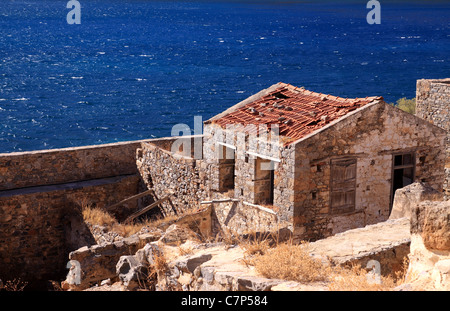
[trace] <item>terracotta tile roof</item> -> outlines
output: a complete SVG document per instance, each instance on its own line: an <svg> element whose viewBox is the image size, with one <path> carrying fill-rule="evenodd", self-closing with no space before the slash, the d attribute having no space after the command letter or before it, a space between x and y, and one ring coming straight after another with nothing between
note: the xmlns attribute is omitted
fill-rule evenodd
<svg viewBox="0 0 450 311"><path fill-rule="evenodd" d="M279 136L283 136L285 144L289 144L315 131L357 109L376 100L382 100L382 97L372 97L349 99L340 98L335 96L318 93L299 88L283 83L279 83L273 87L269 88L270 92L255 97L257 98L250 97L243 106L238 104L206 122L217 124L225 128L226 124L241 124L244 126L251 124L259 125L265 123L270 130L270 124L279 124Z"/></svg>

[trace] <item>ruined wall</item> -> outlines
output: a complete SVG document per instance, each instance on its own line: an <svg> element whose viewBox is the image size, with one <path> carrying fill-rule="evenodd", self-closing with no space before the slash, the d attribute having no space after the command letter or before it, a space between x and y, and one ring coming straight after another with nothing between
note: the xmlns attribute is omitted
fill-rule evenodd
<svg viewBox="0 0 450 311"><path fill-rule="evenodd" d="M247 135L245 138L237 136L245 133L242 131L234 131L226 130L214 124L206 124L204 128L204 147L203 149L204 159L211 168L211 191L220 191L220 179L219 150L222 146L216 143L223 142L235 146L235 164L234 197L252 203L266 205L263 202L267 196L268 186L268 172L264 172L257 173L257 166L262 162L269 163L268 159L274 158L280 161L273 161L274 171L273 209L278 212L282 210L280 216L286 220L293 215L293 206L294 156L293 149L283 147L281 143L278 146L277 141L263 138L261 139L253 139ZM264 156L261 159L258 155ZM286 216L289 212L291 216Z"/></svg>
<svg viewBox="0 0 450 311"><path fill-rule="evenodd" d="M446 172L446 179L444 184L444 188L446 192L446 196L450 198L450 78L447 79L433 80L422 79L417 81L416 94L416 115L446 130L448 133L446 140L446 152L447 156L445 172Z"/></svg>
<svg viewBox="0 0 450 311"><path fill-rule="evenodd" d="M124 175L137 173L135 161L135 153L141 142L137 141L102 145L57 149L26 152L4 153L0 155L0 191L4 190L36 186L60 184L65 183Z"/></svg>
<svg viewBox="0 0 450 311"><path fill-rule="evenodd" d="M212 209L212 232L216 234L219 232L229 232L237 234L242 234L254 232L274 232L280 229L289 226L285 223L280 221L276 213L273 211L264 207L238 201L232 202L222 202L210 204Z"/></svg>
<svg viewBox="0 0 450 311"><path fill-rule="evenodd" d="M306 137L295 145L295 173L294 234L301 238L317 239L329 236L350 229L376 223L388 219L390 206L393 154L397 152L415 152L416 166L415 179L442 191L445 158L444 147L445 131L429 124L425 121L382 102L379 102L349 115L337 123L330 125L311 137ZM330 194L331 160L342 157L357 158L355 210L344 214L334 214L330 207Z"/></svg>
<svg viewBox="0 0 450 311"><path fill-rule="evenodd" d="M20 277L25 280L43 280L51 277L56 278L66 271L66 264L68 252L81 246L76 243L88 242L88 237L84 239L74 226L82 224L79 208L85 203L103 207L116 203L139 192L141 185L136 164L136 150L141 144L141 140L111 144L26 152L0 154L0 278L4 279ZM136 201L121 207L120 212L136 208Z"/></svg>
<svg viewBox="0 0 450 311"><path fill-rule="evenodd" d="M152 143L143 143L141 150L138 150L137 164L140 173L148 189L153 189L158 199L160 199L171 193L170 202L162 204L163 208L166 213L181 212L191 209L197 208L200 201L209 197L209 165L203 161L195 159L163 149Z"/></svg>
<svg viewBox="0 0 450 311"><path fill-rule="evenodd" d="M408 283L403 285L410 287L410 290L431 291L450 291L450 201L422 201L412 206L411 228L411 251L409 255L409 265L407 273L407 277Z"/></svg>
<svg viewBox="0 0 450 311"><path fill-rule="evenodd" d="M139 178L136 174L117 178L112 178L100 184L74 184L61 187L53 187L53 190L40 191L39 187L23 192L12 191L1 193L0 200L0 277L4 280L19 278L33 282L47 280L57 280L67 273L66 266L69 252L82 246L77 243L89 242L89 237L83 237L82 227L74 228L75 224L82 224L80 209L84 199L93 204L102 207L116 203L138 190Z"/></svg>

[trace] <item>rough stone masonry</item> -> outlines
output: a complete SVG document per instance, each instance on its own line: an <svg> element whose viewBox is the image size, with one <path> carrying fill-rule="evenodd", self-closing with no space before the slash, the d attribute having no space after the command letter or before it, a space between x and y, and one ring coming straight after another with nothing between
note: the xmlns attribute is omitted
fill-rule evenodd
<svg viewBox="0 0 450 311"><path fill-rule="evenodd" d="M444 79L422 79L417 81L416 94L416 115L446 130L448 133L446 140L446 163L445 167L446 177L444 187L446 198L449 198L450 194L450 78Z"/></svg>

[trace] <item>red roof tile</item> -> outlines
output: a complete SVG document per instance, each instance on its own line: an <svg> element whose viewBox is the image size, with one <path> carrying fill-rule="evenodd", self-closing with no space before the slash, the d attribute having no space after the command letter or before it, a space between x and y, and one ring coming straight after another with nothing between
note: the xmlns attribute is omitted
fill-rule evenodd
<svg viewBox="0 0 450 311"><path fill-rule="evenodd" d="M285 144L291 143L315 131L357 109L375 100L382 100L382 97L371 97L350 99L346 99L324 94L314 92L279 82L275 88L267 94L257 97L244 105L236 105L236 109L232 108L217 116L207 121L224 127L228 124L241 124L244 126L251 124L257 125L266 124L270 130L270 125L275 123L279 125L279 134L284 137Z"/></svg>

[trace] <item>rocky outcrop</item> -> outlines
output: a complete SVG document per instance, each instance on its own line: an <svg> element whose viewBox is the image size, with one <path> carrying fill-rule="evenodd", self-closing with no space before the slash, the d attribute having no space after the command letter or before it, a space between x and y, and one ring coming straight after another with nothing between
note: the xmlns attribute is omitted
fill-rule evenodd
<svg viewBox="0 0 450 311"><path fill-rule="evenodd" d="M148 283L148 279L152 277L149 269L154 265L155 261L158 256L162 256L162 251L158 245L154 243L148 243L141 249L137 251L135 255L121 256L116 266L116 273L124 286L128 289L132 290L138 288L141 284Z"/></svg>
<svg viewBox="0 0 450 311"><path fill-rule="evenodd" d="M327 288L321 284L302 284L291 281L264 278L257 274L253 267L245 265L244 261L245 255L245 250L239 246L230 246L223 243L204 243L198 244L188 241L182 246L192 248L192 253L181 256L172 254L177 252L177 247L164 244L160 241L147 244L144 248L150 249L165 250L161 253L167 260L165 270L156 272L157 276L155 290L210 291L259 291L282 290L323 290ZM132 260L127 256L122 257L121 262L132 261L136 268L127 278L121 278L123 287L129 290L136 289L136 284L129 282L129 278L139 278L140 272L138 267L143 265L143 261L135 262L139 257L139 250Z"/></svg>
<svg viewBox="0 0 450 311"><path fill-rule="evenodd" d="M161 236L150 234L143 235L126 238L121 241L101 245L85 246L69 254L70 262L78 265L79 271L79 279L76 273L62 282L63 289L69 290L83 290L105 279L117 277L116 266L121 257L125 255L133 255L144 245L149 242L157 240Z"/></svg>
<svg viewBox="0 0 450 311"><path fill-rule="evenodd" d="M188 227L181 226L177 224L174 224L167 228L167 229L160 239L162 243L170 245L174 245L178 244L179 245L185 242L189 239L197 240L201 240L201 237L193 231L187 228Z"/></svg>
<svg viewBox="0 0 450 311"><path fill-rule="evenodd" d="M434 202L428 200L416 205L412 210L411 225L411 251L409 255L410 263L407 275L407 283L402 287L414 290L450 290L450 201Z"/></svg>
<svg viewBox="0 0 450 311"><path fill-rule="evenodd" d="M391 213L389 219L396 219L404 217L411 218L411 209L415 206L420 202L428 200L429 201L441 201L443 197L443 194L430 186L424 183L420 182L416 182L405 187L398 189L395 193L393 205Z"/></svg>
<svg viewBox="0 0 450 311"><path fill-rule="evenodd" d="M172 224L160 235L140 239L135 237L112 243L83 248L71 253L70 259L79 261L83 272L81 284L75 289L81 289L109 278L109 282L104 282L95 290L134 290L138 289L157 290L181 290L190 291L213 290L225 291L328 290L327 285L321 283L303 284L296 282L262 277L248 261L245 249L240 246L221 243L203 243L200 234L190 229L189 222ZM366 268L373 259L379 262L381 276L392 276L398 271L402 271L405 258L409 257L410 263L407 274L407 282L396 289L401 290L450 290L450 201L421 201L425 199L438 199L440 194L423 184L417 183L400 190L396 204L403 202L404 206L395 206L396 216L384 222L340 233L328 238L309 243L308 250L313 257L320 258L334 265L356 265ZM410 217L395 218L406 215Z"/></svg>
<svg viewBox="0 0 450 311"><path fill-rule="evenodd" d="M419 204L414 207L411 219L411 234L420 235L426 248L433 251L450 251L450 201L434 202L426 201Z"/></svg>
<svg viewBox="0 0 450 311"><path fill-rule="evenodd" d="M319 258L329 258L335 265L351 265L356 264L362 267L366 267L369 261L376 260L380 263L381 274L385 276L392 275L396 272L402 269L403 261L410 251L410 236L409 219L405 218L401 218L347 231L328 238L311 243L307 246L312 255Z"/></svg>

